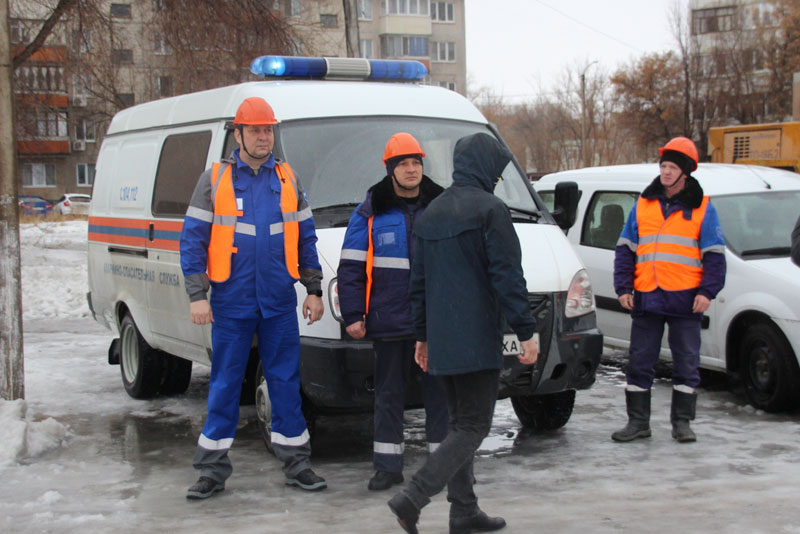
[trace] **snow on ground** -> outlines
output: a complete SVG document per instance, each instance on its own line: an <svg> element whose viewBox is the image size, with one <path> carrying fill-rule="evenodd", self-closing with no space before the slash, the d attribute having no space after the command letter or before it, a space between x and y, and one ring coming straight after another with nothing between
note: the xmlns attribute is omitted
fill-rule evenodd
<svg viewBox="0 0 800 534"><path fill-rule="evenodd" d="M197 477L190 460L205 417L208 369L195 365L189 390L181 395L136 402L124 393L117 366L107 365L106 352L114 334L92 320L86 302L86 221L24 225L21 232L22 252L26 401L0 401L0 533L54 532L131 533L265 532L400 533L385 503L391 493L368 492L365 485L371 473L371 418L362 416L320 418L315 436L313 461L317 471L328 479L329 490L311 495L285 486L279 463L266 454L256 426L253 407L242 407L239 431L231 453L235 471L224 492L203 503L187 502L184 491ZM624 376L618 367L602 365L593 388L579 392L573 416L565 428L553 433L533 434L520 427L508 400L499 401L492 429L476 460L477 491L482 507L509 520L504 534L536 532L571 534L633 532L656 533L675 531L687 533L800 534L800 507L796 500L800 473L800 413L768 414L748 406L741 397L717 386L701 389L695 428L699 441L695 444L676 444L669 435L669 380L658 380L654 388L652 438L628 444L613 444L609 434L624 424ZM406 478L424 461L424 418L418 410L407 412ZM448 503L441 494L422 512L421 533L447 532Z"/></svg>

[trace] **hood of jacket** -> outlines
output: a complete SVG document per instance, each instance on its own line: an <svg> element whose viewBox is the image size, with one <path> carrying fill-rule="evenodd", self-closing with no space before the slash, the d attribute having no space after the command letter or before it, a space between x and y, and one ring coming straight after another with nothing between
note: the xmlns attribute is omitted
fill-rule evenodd
<svg viewBox="0 0 800 534"><path fill-rule="evenodd" d="M510 151L506 148L494 137L485 133L479 133L459 138L454 150L454 160L453 183L460 185L470 185L479 187L489 193L493 193L497 179L501 174L512 158Z"/></svg>
<svg viewBox="0 0 800 534"><path fill-rule="evenodd" d="M405 203L403 199L397 196L394 191L392 177L387 175L381 181L369 188L366 199L362 206L360 213L366 217L383 213L397 207L403 208ZM426 206L444 190L442 187L425 175L423 175L419 191L419 206Z"/></svg>

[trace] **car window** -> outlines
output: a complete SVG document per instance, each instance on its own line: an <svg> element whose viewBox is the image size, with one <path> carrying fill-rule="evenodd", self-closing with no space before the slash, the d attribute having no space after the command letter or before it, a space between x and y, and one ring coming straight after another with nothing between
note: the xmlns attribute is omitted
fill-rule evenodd
<svg viewBox="0 0 800 534"><path fill-rule="evenodd" d="M628 214L637 200L639 194L631 192L600 192L594 194L586 211L582 227L581 245L613 250L618 240Z"/></svg>
<svg viewBox="0 0 800 534"><path fill-rule="evenodd" d="M89 197L79 196L75 196L70 198L71 202L82 203L87 203L91 202Z"/></svg>
<svg viewBox="0 0 800 534"><path fill-rule="evenodd" d="M540 191L536 190L539 196L549 211L552 212L554 208L554 195L555 197L554 191Z"/></svg>
<svg viewBox="0 0 800 534"><path fill-rule="evenodd" d="M157 217L166 217L183 218L200 175L204 171L212 134L206 130L195 132L171 135L166 138L163 145L156 175L152 207L153 214Z"/></svg>
<svg viewBox="0 0 800 534"><path fill-rule="evenodd" d="M761 192L712 197L712 203L716 209L728 248L737 255L745 259L756 259L768 257L788 257L791 245L791 233L797 218L800 201L800 191L765 191Z"/></svg>

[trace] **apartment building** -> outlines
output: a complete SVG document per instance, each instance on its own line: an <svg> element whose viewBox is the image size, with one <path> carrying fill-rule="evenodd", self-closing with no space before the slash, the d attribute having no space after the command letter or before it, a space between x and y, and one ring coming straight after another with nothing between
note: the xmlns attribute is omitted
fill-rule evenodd
<svg viewBox="0 0 800 534"><path fill-rule="evenodd" d="M271 40L258 35L241 36L231 29L221 28L231 45L216 54L184 39L185 25L180 17L169 18L171 0L98 0L99 11L69 12L55 28L43 47L15 71L15 86L19 193L55 200L66 192L90 193L97 153L106 127L115 111L150 100L255 79L247 70L252 57L265 54L285 54L347 57L349 39L351 55L373 58L420 60L430 70L425 82L466 94L466 52L464 0L443 1L421 0L349 0L349 13L341 0L264 0L260 5L265 12L279 13L279 20L291 29L291 41L264 45ZM10 35L13 55L34 39L49 13L47 2L10 1ZM202 38L207 28L188 28ZM58 2L51 0L50 10Z"/></svg>

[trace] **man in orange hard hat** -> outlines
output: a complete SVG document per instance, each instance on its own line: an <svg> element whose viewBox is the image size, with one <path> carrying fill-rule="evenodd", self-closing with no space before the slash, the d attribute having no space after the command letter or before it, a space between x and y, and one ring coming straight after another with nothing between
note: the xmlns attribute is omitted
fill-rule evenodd
<svg viewBox="0 0 800 534"><path fill-rule="evenodd" d="M413 377L415 341L408 290L410 263L413 257L416 221L430 203L444 189L422 173L425 154L419 143L411 134L402 132L392 135L386 145L383 158L387 173L383 179L368 190L364 201L354 210L345 235L337 277L340 309L349 335L356 339L371 337L374 347L374 441L373 464L375 473L368 483L369 491L385 490L402 482L404 440L403 423L406 387ZM426 431L429 451L435 450L447 434L448 413L443 391L437 380L425 372L422 377L422 392L426 413Z"/></svg>
<svg viewBox="0 0 800 534"><path fill-rule="evenodd" d="M715 208L691 173L698 167L698 154L695 144L688 138L677 136L660 149L660 175L645 189L632 209L616 246L614 270L614 284L620 303L632 316L626 395L628 422L624 428L612 434L612 440L625 442L650 436L650 404L655 365L658 361L665 324L669 326L668 339L673 361L671 421L673 438L679 442L693 442L697 439L688 422L695 417L700 358L701 324L704 312L724 285L726 269L724 237Z"/></svg>
<svg viewBox="0 0 800 534"><path fill-rule="evenodd" d="M208 416L198 442L193 463L201 478L186 492L189 499L205 499L223 490L233 468L227 453L232 445L239 416L239 398L255 334L272 409L271 444L276 457L283 462L286 484L312 491L326 488L326 482L311 470L309 434L302 411L299 377L300 348L294 284L299 280L309 293L303 304L303 314L310 324L322 317L321 267L317 258L315 229L311 211L301 186L288 163L277 160L272 153L276 120L273 110L262 97L250 97L241 102L234 119L234 136L239 145L227 160L215 163L201 175L187 210L180 241L181 264L190 301L191 321L197 325L212 324L212 363L208 397ZM209 302L207 294L209 287L213 288Z"/></svg>

